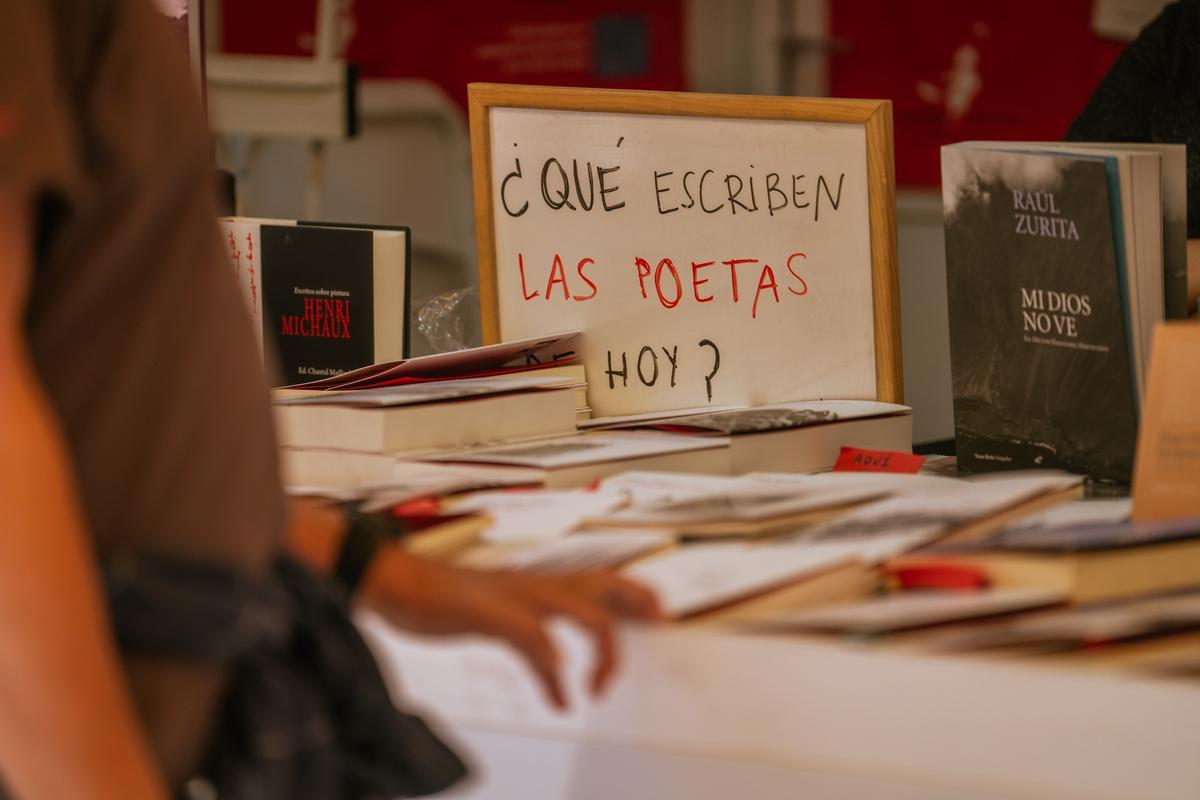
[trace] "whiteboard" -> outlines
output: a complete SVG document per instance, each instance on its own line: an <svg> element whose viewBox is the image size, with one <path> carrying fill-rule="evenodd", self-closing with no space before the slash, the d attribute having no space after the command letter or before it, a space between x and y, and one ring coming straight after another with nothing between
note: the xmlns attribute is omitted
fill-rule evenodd
<svg viewBox="0 0 1200 800"><path fill-rule="evenodd" d="M481 274L486 326L489 306L494 316L491 335L505 340L579 328L584 331L581 353L589 381L589 401L596 417L729 404L754 405L817 398L875 399L885 395L879 383L867 126L848 122L523 107L497 106L473 115L472 125L485 124L490 149L482 187L488 225L481 226L481 265L491 259L489 281Z"/></svg>

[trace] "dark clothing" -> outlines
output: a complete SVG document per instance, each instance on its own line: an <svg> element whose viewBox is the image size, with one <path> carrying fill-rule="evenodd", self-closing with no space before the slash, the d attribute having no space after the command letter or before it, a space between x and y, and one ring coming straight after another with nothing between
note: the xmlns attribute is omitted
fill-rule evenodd
<svg viewBox="0 0 1200 800"><path fill-rule="evenodd" d="M276 560L269 581L243 579L228 571L185 562L131 557L111 560L105 574L118 640L124 650L152 657L206 663L234 663L234 668L204 779L218 787L221 800L318 800L413 797L443 791L466 775L466 766L419 718L396 710L372 656L351 621L343 592L286 557Z"/></svg>
<svg viewBox="0 0 1200 800"><path fill-rule="evenodd" d="M1096 90L1085 108L1071 125L1066 138L1075 141L1183 143L1187 145L1188 195L1188 238L1200 238L1200 0L1181 0L1168 6L1121 55Z"/></svg>

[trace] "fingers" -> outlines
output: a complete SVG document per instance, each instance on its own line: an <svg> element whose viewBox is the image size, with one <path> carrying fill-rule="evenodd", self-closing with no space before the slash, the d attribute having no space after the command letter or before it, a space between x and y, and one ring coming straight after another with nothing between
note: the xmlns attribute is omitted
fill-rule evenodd
<svg viewBox="0 0 1200 800"><path fill-rule="evenodd" d="M576 576L574 580L578 581L578 588L601 605L611 614L626 619L642 621L662 621L664 616L655 594L643 586L616 575L608 573L590 573Z"/></svg>
<svg viewBox="0 0 1200 800"><path fill-rule="evenodd" d="M532 669L542 688L548 702L557 710L566 710L568 703L560 681L560 668L558 652L544 630L539 617L520 607L504 606L493 609L493 617L488 626L493 634L508 641L524 658Z"/></svg>
<svg viewBox="0 0 1200 800"><path fill-rule="evenodd" d="M615 674L618 664L617 650L612 619L605 609L582 592L572 591L567 584L555 581L531 581L526 584L526 596L543 615L562 615L582 626L592 638L595 652L595 667L591 676L590 689L594 695L602 694Z"/></svg>

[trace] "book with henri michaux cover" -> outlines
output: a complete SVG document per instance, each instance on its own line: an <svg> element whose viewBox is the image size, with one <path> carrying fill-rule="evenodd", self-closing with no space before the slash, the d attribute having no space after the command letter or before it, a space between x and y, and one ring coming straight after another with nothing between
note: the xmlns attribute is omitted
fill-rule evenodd
<svg viewBox="0 0 1200 800"><path fill-rule="evenodd" d="M1112 179L1111 161L1102 157L999 152L951 146L942 148L943 193L956 446L959 467L968 472L1051 466L1122 484L1130 481L1137 424L1137 402L1123 277L1120 190Z"/></svg>
<svg viewBox="0 0 1200 800"><path fill-rule="evenodd" d="M259 335L275 349L279 368L279 385L290 385L338 375L371 364L399 359L406 355L407 341L410 236L407 229L243 218L221 219L223 241Z"/></svg>

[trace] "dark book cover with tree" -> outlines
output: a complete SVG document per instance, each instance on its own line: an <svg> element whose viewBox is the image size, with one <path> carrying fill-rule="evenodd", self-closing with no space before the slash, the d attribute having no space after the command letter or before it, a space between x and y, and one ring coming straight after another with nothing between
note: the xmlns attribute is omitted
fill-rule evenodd
<svg viewBox="0 0 1200 800"><path fill-rule="evenodd" d="M263 224L261 228L262 255L261 266L264 340L276 344L284 385L310 381L334 375L374 363L373 234L368 230Z"/></svg>
<svg viewBox="0 0 1200 800"><path fill-rule="evenodd" d="M1039 467L1060 468L1117 483L1129 483L1138 425L1107 170L1105 159L987 151L952 146L943 148L942 163L951 355L957 454L960 468L968 472Z"/></svg>

